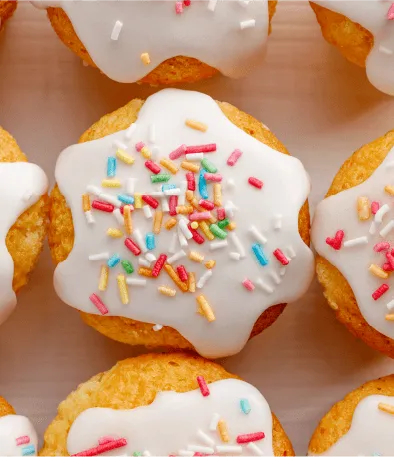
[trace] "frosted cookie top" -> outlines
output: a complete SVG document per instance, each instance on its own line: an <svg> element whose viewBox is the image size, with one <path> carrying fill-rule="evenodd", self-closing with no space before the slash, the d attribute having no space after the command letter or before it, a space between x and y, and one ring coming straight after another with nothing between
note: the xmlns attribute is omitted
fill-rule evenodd
<svg viewBox="0 0 394 457"><path fill-rule="evenodd" d="M374 172L371 177L359 185L327 198L318 205L313 222L312 235L313 243L318 253L338 269L350 285L355 296L359 310L368 324L384 335L394 339L394 300L391 282L391 273L394 269L394 218L393 203L394 187L390 184L394 183L394 149L392 149L381 164Z"/></svg>
<svg viewBox="0 0 394 457"><path fill-rule="evenodd" d="M38 448L37 447L38 442L36 433L32 424L26 417L14 415L8 415L6 416L0 417L0 455L5 456L32 456L37 455Z"/></svg>
<svg viewBox="0 0 394 457"><path fill-rule="evenodd" d="M362 399L358 404L354 412L352 419L351 426L348 432L344 435L325 452L318 455L337 456L389 456L394 454L394 446L392 438L392 432L394 424L394 398L382 395L372 395Z"/></svg>
<svg viewBox="0 0 394 457"><path fill-rule="evenodd" d="M366 62L366 69L367 75L371 83L378 89L390 95L394 95L394 5L392 1L372 0L368 1L360 0L314 0L315 3L347 17L354 22L359 24L370 32L374 38L374 43Z"/></svg>
<svg viewBox="0 0 394 457"><path fill-rule="evenodd" d="M48 183L45 173L36 165L23 162L6 163L1 161L0 166L0 189L1 195L6 196L2 200L2 206L0 214L0 288L1 292L0 297L0 325L6 320L16 306L16 296L12 287L14 272L14 265L13 260L6 247L6 239L8 232L21 214L38 201L41 196L47 191Z"/></svg>
<svg viewBox="0 0 394 457"><path fill-rule="evenodd" d="M121 82L134 82L141 79L167 59L178 56L193 57L219 70L225 75L237 78L244 75L264 57L269 25L268 0L250 1L220 1L214 0L172 1L53 1L34 1L37 6L62 8L70 19L76 33L94 62L100 70L112 79Z"/></svg>
<svg viewBox="0 0 394 457"><path fill-rule="evenodd" d="M207 385L203 377L197 377L200 389L183 393L178 393L171 391L158 393L154 402L149 405L128 410L104 408L95 408L87 409L78 416L70 428L67 441L67 448L70 455L100 455L116 448L116 455L191 455L273 455L272 416L268 403L258 390L246 382L233 379L218 381Z"/></svg>
<svg viewBox="0 0 394 457"><path fill-rule="evenodd" d="M240 351L247 341L255 322L264 310L275 304L294 301L306 291L313 274L313 255L298 233L298 214L308 195L310 186L307 174L299 160L276 151L256 140L230 122L213 99L201 93L167 89L148 98L139 113L137 122L128 129L96 140L72 146L61 153L56 168L56 180L71 209L75 231L74 247L68 258L58 265L55 274L55 286L60 298L68 304L87 313L127 317L138 321L155 323L155 331L165 325L175 328L202 354L208 357L226 356Z"/></svg>

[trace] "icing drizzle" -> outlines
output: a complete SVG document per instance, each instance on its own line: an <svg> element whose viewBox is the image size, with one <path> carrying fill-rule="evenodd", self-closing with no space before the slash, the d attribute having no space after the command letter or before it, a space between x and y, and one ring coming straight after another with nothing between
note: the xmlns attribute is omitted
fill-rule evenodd
<svg viewBox="0 0 394 457"><path fill-rule="evenodd" d="M37 6L62 8L70 19L75 31L99 69L112 79L121 82L134 82L141 79L167 59L178 56L193 57L219 70L225 75L237 78L245 75L254 66L263 59L268 32L268 0L241 1L193 0L189 6L183 6L187 2L163 1L116 1L75 1L41 1L34 2ZM181 4L182 14L176 14L176 4Z"/></svg>
<svg viewBox="0 0 394 457"><path fill-rule="evenodd" d="M0 417L0 455L5 456L24 456L37 455L37 446L38 442L36 433L32 424L26 417L14 415L9 415Z"/></svg>
<svg viewBox="0 0 394 457"><path fill-rule="evenodd" d="M71 306L89 313L128 317L139 321L162 325L173 327L192 343L198 352L209 357L220 357L238 352L245 344L256 320L264 310L275 304L294 301L306 291L313 274L313 255L298 233L298 214L309 193L309 179L298 159L277 152L251 137L230 122L211 98L200 93L168 89L150 97L140 110L138 121L127 130L93 141L72 146L61 153L56 168L56 180L71 209L75 231L74 247L68 258L58 266L55 272L55 287L61 299ZM131 213L132 233L128 234L119 206L127 201L135 208ZM118 155L124 159L117 161L116 177L106 178L106 166ZM195 187L194 195L198 203L194 208L184 195L190 181ZM172 175L162 164L170 158L179 171ZM227 163L236 148L243 152L232 167ZM204 125L203 131L185 125L188 118ZM147 160L162 169L156 175L146 165ZM81 209L81 196L87 192L91 201L84 202L85 214ZM182 168L184 161L197 167L194 173ZM263 182L262 189L249 181L251 177ZM194 273L194 278L180 279L185 274ZM124 163L125 157L134 160L132 165ZM155 131L154 143L151 136L152 125ZM223 211L229 221L222 223ZM115 184L122 188L102 187ZM201 149L209 152L192 152Z"/></svg>

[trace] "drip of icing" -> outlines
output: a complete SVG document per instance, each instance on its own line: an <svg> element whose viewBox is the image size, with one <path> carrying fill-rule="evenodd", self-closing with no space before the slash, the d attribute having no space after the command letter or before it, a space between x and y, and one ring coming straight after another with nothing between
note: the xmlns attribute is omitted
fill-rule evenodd
<svg viewBox="0 0 394 457"><path fill-rule="evenodd" d="M26 417L14 415L8 415L6 416L0 417L0 455L5 456L37 455L37 447L38 441L36 433L32 424ZM23 440L23 444L18 444L18 439L23 437L27 437L29 440Z"/></svg>
<svg viewBox="0 0 394 457"><path fill-rule="evenodd" d="M5 241L9 230L21 214L38 201L41 196L47 191L48 183L45 173L36 165L23 162L17 162L15 163L0 163L0 193L6 197L3 198L0 216L0 289L2 291L0 301L0 325L6 320L16 306L16 296L12 287L14 268L13 260L7 249Z"/></svg>
<svg viewBox="0 0 394 457"><path fill-rule="evenodd" d="M131 455L135 452L147 451L152 455L179 455L180 450L190 450L189 446L209 446L217 452L216 445L242 446L242 452L225 452L225 455L253 455L246 444L237 444L236 436L263 431L266 437L254 443L263 452L259 455L273 455L272 436L272 416L268 403L257 389L244 381L229 379L209 384L210 396L202 397L200 389L184 393L168 392L160 392L152 404L129 410L116 410L108 408L95 408L87 409L78 416L72 425L68 435L67 448L70 455L95 447L102 437L123 438L127 439L127 445L117 451L124 455ZM222 441L216 427L210 427L214 415L217 415L226 422L230 440L226 443ZM241 399L248 399L251 409L248 415L242 412L240 404ZM201 438L200 430L209 438Z"/></svg>
<svg viewBox="0 0 394 457"><path fill-rule="evenodd" d="M343 15L367 29L374 37L374 44L367 58L366 65L367 76L372 84L381 91L394 96L394 21L387 18L389 9L392 4L392 1L373 0L369 1L359 0L336 1L332 0L314 0L314 3Z"/></svg>
<svg viewBox="0 0 394 457"><path fill-rule="evenodd" d="M382 411L378 408L379 403L385 403L394 406L394 398L381 395L372 395L362 399L358 404L353 415L351 426L348 432L344 435L325 452L317 455L338 456L388 456L394 454L394 446L392 438L392 434L394 425L394 416L386 412ZM309 455L315 455L310 452Z"/></svg>
<svg viewBox="0 0 394 457"><path fill-rule="evenodd" d="M299 298L306 290L313 275L313 255L298 233L298 214L309 193L310 184L306 173L299 160L275 151L248 135L229 121L213 99L201 93L168 89L149 97L140 111L132 139L123 131L92 141L72 146L61 153L56 168L56 180L71 209L75 231L74 247L68 258L56 267L54 283L57 293L64 302L87 313L99 313L88 297L97 292L110 311L107 315L127 317L139 321L170 326L178 330L203 355L209 357L227 356L239 352L246 343L255 322L262 312L274 304L291 302ZM146 193L158 190L151 183L151 173L144 165L145 159L135 151L135 143L142 141L148 144L148 132L151 125L156 126L156 144L161 153L156 162L183 144L192 145L217 143L217 151L205 155L223 176L223 204L237 225L236 231L229 232L226 240L219 239L199 245L192 240L187 241L188 246L180 247L177 235L175 252L186 252L173 266L184 265L187 271L196 273L196 284L204 275L204 287L193 293L183 293L178 289L175 297L164 297L158 293L158 287L164 285L175 286L163 270L158 279L146 278L146 286L129 286L130 302L127 306L121 303L115 277L123 271L120 265L110 270L110 279L107 290L103 293L98 292L98 279L101 262L90 261L88 257L93 254L108 252L129 259L138 270L138 258L125 248L123 240L116 241L105 234L109 226L116 226L117 221L113 214L92 210L97 223L88 225L81 207L81 197L86 191L88 185L99 185L104 177L107 157L115 153L114 144L125 143L130 146L128 153L134 156L135 162L131 167L118 161L117 178L124 184L130 176L136 177L135 192ZM156 247L152 252L157 257L164 252L170 258L173 236L177 229L167 230L163 227L160 234L156 236ZM257 261L251 246L258 241L250 231L252 224L263 234L267 241L263 248L269 264L263 268ZM146 233L152 232L152 220L145 217L142 210L136 209L132 214L134 229L139 229L144 239ZM212 306L216 319L213 323L197 313L196 297L203 294ZM194 262L187 257L188 251L197 251L209 259L217 260L209 275L204 264ZM205 134L185 126L185 118L202 121L209 127ZM273 253L279 247L292 259L285 267L274 257ZM267 290L257 286L251 293L241 284L245 277L256 283L262 280ZM227 166L227 159L237 147L244 153L234 167ZM187 171L181 169L169 182L181 188ZM250 176L259 176L264 182L264 188L260 190L247 183ZM238 251L239 261L230 259L230 251ZM124 189L115 190L104 189L105 193L123 193ZM277 214L281 215L280 228L276 228L275 222ZM219 244L220 248L213 251L211 243ZM212 184L208 184L210 199L212 199ZM139 278L136 270L130 277ZM195 193L199 200L197 172L197 189ZM232 182L232 186L225 186L227 180ZM179 165L184 156L174 162ZM164 222L170 217L166 212Z"/></svg>
<svg viewBox="0 0 394 457"><path fill-rule="evenodd" d="M195 0L180 14L175 14L175 1L72 1L38 1L33 3L41 7L53 6L62 8L70 19L75 31L99 69L112 79L121 82L134 82L141 79L167 59L178 56L193 57L219 70L225 75L237 78L243 76L264 58L266 41L268 36L268 1L219 1L213 12L209 9L216 1ZM110 39L115 24L119 22L123 24L117 40ZM240 24L255 19L255 26L243 29ZM145 66L140 56L149 53L151 63Z"/></svg>
<svg viewBox="0 0 394 457"><path fill-rule="evenodd" d="M368 179L359 185L327 198L318 205L315 214L312 229L312 240L317 252L326 259L340 271L350 285L355 296L360 311L367 323L386 336L394 338L394 323L386 320L385 316L390 312L386 306L393 298L393 290L389 289L385 294L375 301L371 295L384 283L391 284L390 278L382 279L374 275L368 270L371 264L381 266L387 262L385 252L375 252L373 248L378 242L387 241L393 246L394 236L393 230L383 237L379 233L393 217L394 213L392 204L393 196L387 194L384 189L385 185L393 182L394 176L394 169L392 165L394 158L394 149L392 149L382 163ZM388 204L390 208L380 224L376 223L376 233L371 235L370 230L373 218L360 222L357 211L357 203L358 197L368 197L371 201L378 201L381 205ZM333 237L338 230L343 230L345 234L343 242L366 236L369 241L365 244L360 244L348 247L342 246L341 250L335 250L325 242L327 237Z"/></svg>

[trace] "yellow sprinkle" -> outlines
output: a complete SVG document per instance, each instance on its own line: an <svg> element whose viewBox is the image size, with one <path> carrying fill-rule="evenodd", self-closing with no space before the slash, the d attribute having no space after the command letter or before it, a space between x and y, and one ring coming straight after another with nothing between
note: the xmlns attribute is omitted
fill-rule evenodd
<svg viewBox="0 0 394 457"><path fill-rule="evenodd" d="M195 229L194 230L198 229L199 226L197 221L193 221L191 224L191 228Z"/></svg>
<svg viewBox="0 0 394 457"><path fill-rule="evenodd" d="M387 314L385 317L386 320L389 321L394 321L394 314Z"/></svg>
<svg viewBox="0 0 394 457"><path fill-rule="evenodd" d="M197 262L202 263L204 259L204 255L201 254L196 251L190 251L189 254L189 259Z"/></svg>
<svg viewBox="0 0 394 457"><path fill-rule="evenodd" d="M195 173L199 172L200 168L200 166L192 162L187 161L183 161L181 164L181 166L182 168L191 172Z"/></svg>
<svg viewBox="0 0 394 457"><path fill-rule="evenodd" d="M194 209L193 206L189 205L181 205L183 206L178 206L176 207L176 211L178 214L182 214L184 215L193 213Z"/></svg>
<svg viewBox="0 0 394 457"><path fill-rule="evenodd" d="M226 422L222 419L220 419L217 426L221 439L223 442L228 443L230 440L227 426Z"/></svg>
<svg viewBox="0 0 394 457"><path fill-rule="evenodd" d="M221 206L222 204L222 197L221 184L219 183L214 183L213 187L214 197L214 204L217 206Z"/></svg>
<svg viewBox="0 0 394 457"><path fill-rule="evenodd" d="M164 158L160 160L160 164L167 169L173 174L176 174L178 171L179 170L175 163L170 160L171 159Z"/></svg>
<svg viewBox="0 0 394 457"><path fill-rule="evenodd" d="M194 192L191 190L187 190L186 193L186 200L190 202L194 199Z"/></svg>
<svg viewBox="0 0 394 457"><path fill-rule="evenodd" d="M141 149L141 152L140 150L142 156L146 159L150 159L151 155L151 151L145 146Z"/></svg>
<svg viewBox="0 0 394 457"><path fill-rule="evenodd" d="M208 302L204 296L205 295L198 295L196 299L197 302L203 315L205 316L208 321L208 322L212 322L216 319L212 309Z"/></svg>
<svg viewBox="0 0 394 457"><path fill-rule="evenodd" d="M141 209L142 207L142 194L136 193L134 195L134 207L137 209Z"/></svg>
<svg viewBox="0 0 394 457"><path fill-rule="evenodd" d="M144 65L149 65L151 62L150 58L149 53L142 53L140 57L142 62L143 62Z"/></svg>
<svg viewBox="0 0 394 457"><path fill-rule="evenodd" d="M393 406L389 404L383 403L379 403L378 405L378 409L382 411L386 412L390 414L394 414L394 406Z"/></svg>
<svg viewBox="0 0 394 457"><path fill-rule="evenodd" d="M139 267L138 272L139 275L147 277L152 277L152 270L149 268L143 267Z"/></svg>
<svg viewBox="0 0 394 457"><path fill-rule="evenodd" d="M200 228L208 240L212 241L215 237L214 236L210 230L208 224L204 221L200 221L199 224Z"/></svg>
<svg viewBox="0 0 394 457"><path fill-rule="evenodd" d="M195 273L191 272L189 272L188 275L188 288L189 292L194 293L196 290L196 286Z"/></svg>
<svg viewBox="0 0 394 457"><path fill-rule="evenodd" d="M133 164L135 160L131 155L127 153L122 149L118 148L116 152L116 157L120 160L126 164L131 165Z"/></svg>
<svg viewBox="0 0 394 457"><path fill-rule="evenodd" d="M122 230L115 228L109 228L107 231L107 235L113 238L119 238L123 237L123 233Z"/></svg>
<svg viewBox="0 0 394 457"><path fill-rule="evenodd" d="M162 221L163 219L163 211L159 210L156 210L155 213L153 224L153 231L155 234L159 234L161 230Z"/></svg>
<svg viewBox="0 0 394 457"><path fill-rule="evenodd" d="M357 209L359 220L363 221L369 219L371 215L371 211L370 202L368 198L366 197L359 197L357 201Z"/></svg>
<svg viewBox="0 0 394 457"><path fill-rule="evenodd" d="M100 274L99 285L98 287L99 291L104 291L107 289L109 274L109 267L106 265L102 265L101 268Z"/></svg>
<svg viewBox="0 0 394 457"><path fill-rule="evenodd" d="M165 226L165 227L167 230L171 230L175 225L176 227L177 221L175 218L170 218L170 219L166 221Z"/></svg>
<svg viewBox="0 0 394 457"><path fill-rule="evenodd" d="M101 187L112 188L117 188L121 187L121 182L117 179L103 179L101 185L103 186Z"/></svg>
<svg viewBox="0 0 394 457"><path fill-rule="evenodd" d="M212 224L216 223L217 222L217 218L216 218L212 215L208 220L209 223Z"/></svg>
<svg viewBox="0 0 394 457"><path fill-rule="evenodd" d="M375 264L371 264L369 268L369 271L376 276L383 279L387 279L389 275L388 272L385 271L377 265Z"/></svg>
<svg viewBox="0 0 394 457"><path fill-rule="evenodd" d="M234 222L230 222L230 224L226 227L228 231L229 230L231 231L235 229L236 229L236 223Z"/></svg>
<svg viewBox="0 0 394 457"><path fill-rule="evenodd" d="M129 295L125 277L124 275L118 275L117 278L118 287L121 300L122 304L126 305L127 304L129 303Z"/></svg>
<svg viewBox="0 0 394 457"><path fill-rule="evenodd" d="M162 294L170 297L174 297L176 294L176 290L166 286L160 286L158 289L158 291Z"/></svg>
<svg viewBox="0 0 394 457"><path fill-rule="evenodd" d="M208 269L213 269L215 267L216 263L216 261L214 260L210 260L205 263L205 267Z"/></svg>
<svg viewBox="0 0 394 457"><path fill-rule="evenodd" d="M90 197L88 194L83 194L82 197L82 201L83 211L86 212L91 210L91 206Z"/></svg>
<svg viewBox="0 0 394 457"><path fill-rule="evenodd" d="M335 302L331 301L328 302L328 303L332 310L333 309L335 311L336 311L340 308L339 307Z"/></svg>
<svg viewBox="0 0 394 457"><path fill-rule="evenodd" d="M387 185L384 189L386 193L388 193L390 195L394 195L394 186Z"/></svg>
<svg viewBox="0 0 394 457"><path fill-rule="evenodd" d="M187 119L185 122L186 126L187 126L193 129L198 130L202 132L206 132L208 128L209 127L205 124L191 119Z"/></svg>
<svg viewBox="0 0 394 457"><path fill-rule="evenodd" d="M133 230L133 226L131 213L131 209L130 205L125 205L123 209L124 210L123 214L124 220L125 229L127 234L132 234Z"/></svg>
<svg viewBox="0 0 394 457"><path fill-rule="evenodd" d="M193 197L193 198L190 202L193 207L199 211L207 211L204 209L200 206L196 197Z"/></svg>
<svg viewBox="0 0 394 457"><path fill-rule="evenodd" d="M178 275L171 265L167 264L164 264L164 269L173 281L183 293L188 291L188 285L180 280Z"/></svg>

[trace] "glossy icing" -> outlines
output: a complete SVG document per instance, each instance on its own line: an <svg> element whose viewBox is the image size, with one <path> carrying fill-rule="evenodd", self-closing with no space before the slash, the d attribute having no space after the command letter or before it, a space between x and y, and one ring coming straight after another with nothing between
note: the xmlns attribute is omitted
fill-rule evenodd
<svg viewBox="0 0 394 457"><path fill-rule="evenodd" d="M195 58L219 70L225 75L237 78L243 76L264 57L269 25L268 8L268 0L250 1L193 0L188 8L184 6L182 14L176 14L174 1L57 1L35 1L35 5L43 7L53 6L62 8L70 19L76 33L99 69L112 79L121 82L134 82L140 80L167 59L177 56L186 56ZM144 64L140 56L149 53L150 65ZM248 26L254 22L254 27Z"/></svg>
<svg viewBox="0 0 394 457"><path fill-rule="evenodd" d="M36 165L23 162L18 162L14 163L0 163L0 189L1 195L7 196L2 201L0 216L0 286L1 293L0 300L0 325L6 320L16 306L17 301L12 286L14 271L14 266L12 258L7 249L5 241L9 230L13 225L21 214L38 201L41 196L47 191L48 183L45 173Z"/></svg>
<svg viewBox="0 0 394 457"><path fill-rule="evenodd" d="M38 442L36 433L32 424L26 417L15 415L9 415L0 417L0 455L5 456L18 456L37 455L37 446Z"/></svg>
<svg viewBox="0 0 394 457"><path fill-rule="evenodd" d="M392 438L392 432L394 424L394 415L381 410L378 407L379 403L387 404L394 407L394 398L382 395L372 395L362 399L358 404L354 412L350 428L348 432L344 435L325 452L317 455L338 456L389 456L394 454L394 446Z"/></svg>
<svg viewBox="0 0 394 457"><path fill-rule="evenodd" d="M303 242L298 231L298 214L309 193L310 186L308 176L299 160L273 150L242 131L228 120L213 99L201 93L168 89L149 97L141 109L132 138L126 130L97 140L72 146L61 153L56 168L56 180L71 209L75 231L74 248L67 259L56 267L54 282L57 293L64 302L85 312L100 314L88 298L94 291L110 309L108 315L122 316L148 323L166 325L176 329L193 344L197 351L208 357L226 356L240 351L247 341L255 321L262 312L274 304L292 302L305 292L312 278L314 264L312 252ZM181 293L164 271L155 279L138 276L138 260L153 266L156 261L148 260L143 252L137 259L124 245L124 237L118 241L106 235L106 229L120 226L113 214L92 210L96 224L87 224L81 205L81 197L87 190L88 185L99 186L106 173L107 158L115 153L118 142L129 148L127 152L135 158L134 164L130 166L118 161L116 178L125 184L130 177L135 178L135 192L148 193L157 192L161 185L151 185L151 173L144 165L145 160L135 149L135 143L144 141L151 150L159 149L154 158L156 163L183 144L194 145L217 143L217 151L205 154L222 175L222 199L228 215L238 226L223 240L217 238L200 245L190 239L183 248L179 243L186 241L179 234L179 226L184 216L178 216L179 224L171 230L161 229L160 234L155 236L156 247L152 252L156 258L165 253L169 258L175 253L186 254L173 263L174 268L182 264L188 272L195 272L197 287L201 279L205 285L194 293ZM120 265L110 269L109 285L105 292L98 292L98 280L101 267L107 260L91 261L88 256L107 252L111 255L116 254L132 262L135 272L129 277L147 280L146 286L129 285L130 304L124 305L120 301L116 277L123 270ZM134 229L138 229L144 238L146 233L152 232L153 218L139 209L132 213ZM196 299L202 293L212 306L216 319L213 323L198 314ZM216 265L209 274L204 264L190 260L187 256L190 251L197 251L205 256L205 261L216 260ZM263 268L257 261L252 249L252 244L265 242L263 248L269 263ZM208 124L208 130L204 133L186 126L184 121L189 118ZM168 182L184 189L186 171L181 168ZM234 166L227 166L227 159L236 148L242 149L243 155ZM288 256L290 263L285 267L274 257L273 252L278 247ZM165 285L177 290L175 297L165 297L158 292L158 287ZM250 176L259 177L264 183L263 189L259 190L247 183ZM164 212L163 224L170 218L165 209L169 199L156 196ZM101 189L107 194L116 195L127 191L124 185L121 189ZM252 293L241 284L246 277L256 285ZM148 142L151 125L155 126L155 144ZM209 198L212 199L212 184L208 184ZM197 174L196 196L200 199ZM185 156L173 161L179 166ZM253 224L258 236L250 232ZM170 173L162 166L162 173ZM130 236L135 242L137 234Z"/></svg>
<svg viewBox="0 0 394 457"><path fill-rule="evenodd" d="M144 455L192 455L199 450L194 446L203 446L200 452L217 452L221 455L273 455L272 434L272 416L268 403L258 390L248 383L233 378L208 384L210 395L203 397L199 389L183 393L178 393L171 391L158 393L153 403L149 405L127 410L104 408L93 408L85 410L76 418L69 431L67 442L67 449L70 454L76 454L96 446L103 437L115 439L126 438L127 444L113 453L132 456L134 452L146 453ZM264 431L265 437L254 442L252 446L237 443L237 436ZM230 440L224 443L214 422L215 416L226 422ZM242 411L240 404L241 399L249 400L250 411L247 415ZM233 451L229 450L221 451L223 445L237 447Z"/></svg>
<svg viewBox="0 0 394 457"><path fill-rule="evenodd" d="M312 227L312 240L317 252L339 270L351 286L360 311L367 323L381 333L394 339L394 323L385 319L386 315L391 314L390 302L394 297L392 288L375 301L372 295L382 284L386 284L390 287L392 283L390 275L386 280L376 276L368 270L371 264L381 267L387 262L386 255L389 251L375 252L374 247L377 243L386 241L393 244L394 238L394 231L389 231L384 237L380 233L394 217L393 196L384 191L386 185L393 183L394 179L394 149L392 149L381 164L367 180L357 186L329 197L324 200L317 206ZM377 201L381 206L388 204L387 212L383 217L382 222L375 222L380 216L372 216L367 220L363 221L359 220L357 209L358 197L368 197L370 202ZM343 230L345 234L341 249L337 251L326 243L326 237L333 237L338 230ZM366 236L366 243L353 246L346 246L345 242Z"/></svg>
<svg viewBox="0 0 394 457"><path fill-rule="evenodd" d="M366 65L366 70L368 78L373 85L381 91L394 96L394 20L388 20L388 13L393 2L385 0L372 0L368 1L360 0L319 0L313 2L319 5L341 14L364 27L374 36L374 44L367 58Z"/></svg>

